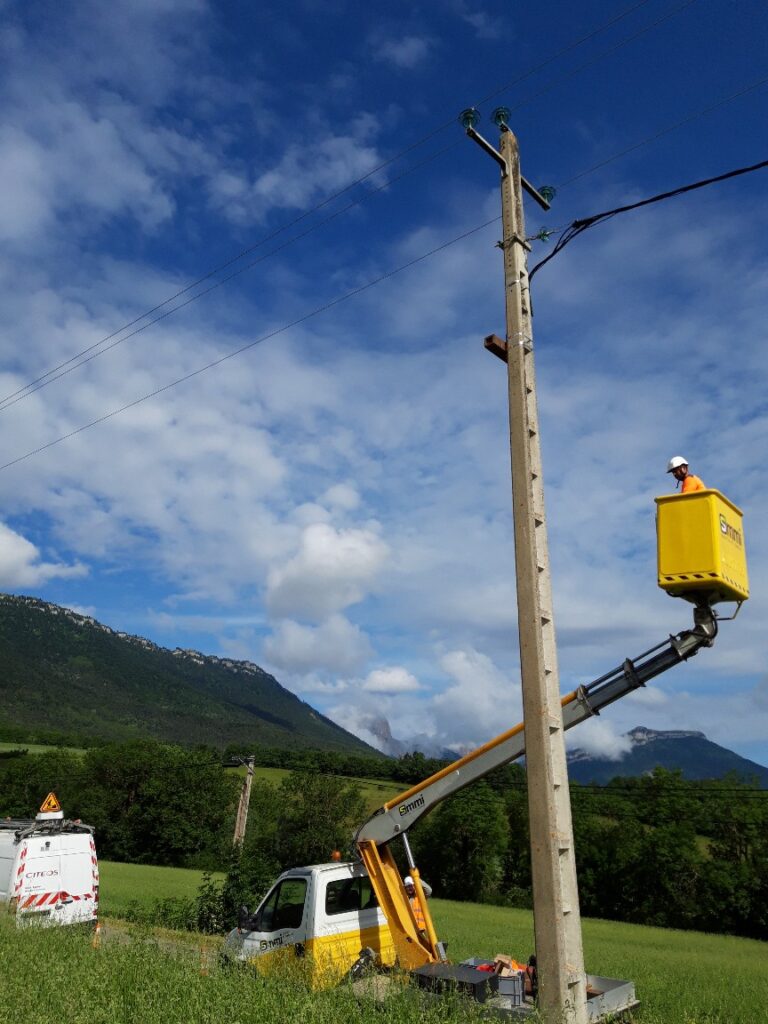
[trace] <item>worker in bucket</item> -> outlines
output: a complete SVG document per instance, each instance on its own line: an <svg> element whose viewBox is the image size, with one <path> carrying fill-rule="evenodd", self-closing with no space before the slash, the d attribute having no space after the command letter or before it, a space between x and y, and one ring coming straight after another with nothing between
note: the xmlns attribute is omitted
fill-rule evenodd
<svg viewBox="0 0 768 1024"><path fill-rule="evenodd" d="M678 483L682 485L681 494L689 493L706 489L705 485L699 477L689 471L689 465L687 460L682 456L674 456L669 460L667 468L667 473L672 473Z"/></svg>

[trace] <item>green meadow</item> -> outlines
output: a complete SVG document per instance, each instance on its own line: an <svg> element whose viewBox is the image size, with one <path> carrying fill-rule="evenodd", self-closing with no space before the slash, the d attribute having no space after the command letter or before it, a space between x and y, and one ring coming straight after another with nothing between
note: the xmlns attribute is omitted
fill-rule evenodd
<svg viewBox="0 0 768 1024"><path fill-rule="evenodd" d="M381 1007L355 995L347 986L321 993L308 991L299 975L259 980L250 970L222 969L193 944L169 942L168 933L156 939L144 930L120 930L112 938L110 922L98 948L93 948L90 934L74 929L16 929L5 915L0 920L0 1022L24 1020L28 1024L209 1024L277 1024L294 1020L315 1024L429 1024L479 1021L476 1007L462 1000L424 1004L412 990L396 986L393 999ZM768 945L757 942L588 920L583 923L587 966L592 972L634 979L642 1006L632 1018L640 1024L756 1024L764 1019L768 994ZM488 955L504 951L525 955L531 950L531 916L526 912L436 900L432 911L454 960L471 954Z"/></svg>
<svg viewBox="0 0 768 1024"><path fill-rule="evenodd" d="M56 747L49 745L33 744L22 742L0 742L0 753L5 752L22 750L26 750L28 755L32 755L46 753L53 751L65 752L77 755L82 755L86 752L84 748L72 747Z"/></svg>
<svg viewBox="0 0 768 1024"><path fill-rule="evenodd" d="M177 899L193 899L203 879L203 872L199 870L119 863L99 860L100 880L100 912L102 916L113 917L125 916L132 904L139 903L148 910L157 901L170 898ZM220 873L215 873L211 876L217 881L225 877Z"/></svg>
<svg viewBox="0 0 768 1024"><path fill-rule="evenodd" d="M768 943L740 938L655 928L599 920L583 919L585 966L589 973L634 981L641 1006L636 1018L645 1024L755 1024L768 1018ZM450 959L459 960L472 955L490 956L503 951L524 960L533 950L533 925L531 912L433 899L431 906L439 936L448 943Z"/></svg>
<svg viewBox="0 0 768 1024"><path fill-rule="evenodd" d="M368 810L372 811L408 788L408 784L382 779L355 778L343 776L335 776L342 785L356 783L362 791ZM278 785L286 779L292 772L287 769L256 766L254 770L254 785L260 781ZM240 775L245 776L246 768L229 769Z"/></svg>
<svg viewBox="0 0 768 1024"><path fill-rule="evenodd" d="M201 959L200 948L210 946L210 936L190 944L190 935L170 940L167 931L159 938L109 919L105 923L105 940L94 950L90 935L74 929L15 929L7 916L0 916L0 1022L24 1020L26 1024L199 1024L273 1024L296 1019L312 1024L375 1024L419 1024L432 1021L453 1024L476 1019L476 1008L463 1001L424 1006L414 993L398 987L392 1001L381 1008L358 998L346 987L323 993L308 992L300 978L256 979L250 971L228 971ZM583 925L586 967L590 973L634 980L641 1006L633 1018L640 1024L755 1024L765 1019L768 1002L768 944L750 940L584 919ZM438 931L454 961L473 955L491 957L500 951L525 959L534 948L531 912L434 899L430 904ZM193 897L203 874L197 871L108 863L102 863L102 916L115 918L134 899L146 905L168 896Z"/></svg>

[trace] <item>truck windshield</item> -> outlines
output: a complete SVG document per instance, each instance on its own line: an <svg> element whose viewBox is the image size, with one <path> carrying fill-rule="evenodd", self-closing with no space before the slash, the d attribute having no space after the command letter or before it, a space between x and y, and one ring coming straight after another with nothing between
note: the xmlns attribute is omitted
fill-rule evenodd
<svg viewBox="0 0 768 1024"><path fill-rule="evenodd" d="M259 911L256 920L256 930L264 932L270 932L285 928L297 929L302 921L307 888L307 879L289 878L284 880L275 888Z"/></svg>

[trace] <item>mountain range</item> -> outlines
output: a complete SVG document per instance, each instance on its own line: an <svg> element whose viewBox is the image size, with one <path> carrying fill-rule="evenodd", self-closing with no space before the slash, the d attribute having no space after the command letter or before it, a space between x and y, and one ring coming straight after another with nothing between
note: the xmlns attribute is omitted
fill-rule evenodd
<svg viewBox="0 0 768 1024"><path fill-rule="evenodd" d="M243 748L316 749L381 756L380 752L340 727L281 685L274 677L252 662L209 656L194 650L163 648L146 639L113 630L90 617L35 598L0 594L0 738L23 742L45 742L52 737L71 743L146 738L189 744L204 743L220 747L237 745ZM577 749L568 753L568 770L571 781L603 784L618 776L641 776L659 767L681 770L686 779L720 778L731 772L768 789L768 769L713 742L699 731L655 731L639 725L628 734L632 749L618 760L598 757ZM411 750L415 743L394 739L385 718L370 723L383 751L396 757ZM451 761L459 755L443 749L428 753Z"/></svg>
<svg viewBox="0 0 768 1024"><path fill-rule="evenodd" d="M311 748L363 754L379 754L372 747L340 727L282 686L274 677L253 663L209 656L193 650L162 648L143 638L116 631L87 616L35 598L0 594L0 737L28 742L54 735L82 740L121 740L140 737L192 744L263 746L292 749Z"/></svg>
<svg viewBox="0 0 768 1024"><path fill-rule="evenodd" d="M578 749L570 751L567 756L569 778L575 782L603 784L618 776L636 777L649 773L656 767L682 771L684 778L691 780L716 779L731 773L748 782L755 782L764 788L768 788L768 768L743 757L709 740L704 733L696 731L657 731L639 725L627 734L632 744L631 749L619 761L596 757Z"/></svg>

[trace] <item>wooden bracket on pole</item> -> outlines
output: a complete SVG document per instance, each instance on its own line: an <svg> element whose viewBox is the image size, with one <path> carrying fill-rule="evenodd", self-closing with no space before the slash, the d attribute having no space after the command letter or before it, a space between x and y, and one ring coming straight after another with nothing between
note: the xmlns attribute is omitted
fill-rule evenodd
<svg viewBox="0 0 768 1024"><path fill-rule="evenodd" d="M484 339L484 347L490 352L506 363L508 362L507 346L507 342L494 334L491 334Z"/></svg>

